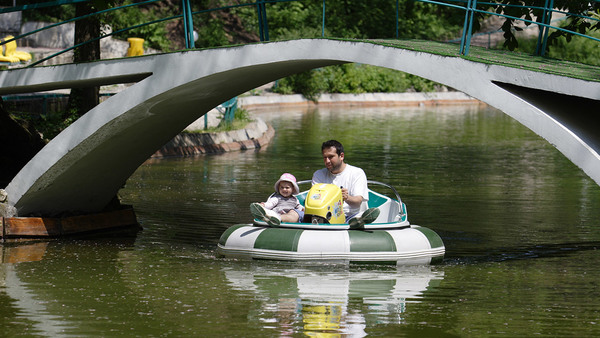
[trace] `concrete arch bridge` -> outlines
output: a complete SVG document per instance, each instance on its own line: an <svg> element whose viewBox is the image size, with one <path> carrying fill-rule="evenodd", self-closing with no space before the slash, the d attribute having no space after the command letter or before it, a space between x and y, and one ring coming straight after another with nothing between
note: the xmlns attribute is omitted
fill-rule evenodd
<svg viewBox="0 0 600 338"><path fill-rule="evenodd" d="M600 185L600 134L599 130L600 82L544 73L496 64L478 62L456 55L421 52L380 42L357 42L326 39L305 39L202 50L193 50L166 54L46 67L18 69L0 72L0 95L119 83L135 83L127 89L111 97L90 111L52 140L23 168L6 188L9 204L17 208L19 217L34 214L49 216L71 211L92 213L103 210L134 171L153 153L193 121L226 100L261 85L297 72L341 63L354 62L396 69L450 86L501 110L547 140Z"/></svg>

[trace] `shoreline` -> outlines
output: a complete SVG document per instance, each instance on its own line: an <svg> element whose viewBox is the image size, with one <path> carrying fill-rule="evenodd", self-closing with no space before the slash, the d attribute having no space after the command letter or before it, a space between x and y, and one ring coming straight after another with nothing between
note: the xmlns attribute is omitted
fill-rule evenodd
<svg viewBox="0 0 600 338"><path fill-rule="evenodd" d="M430 106L449 105L472 104L486 104L461 92L451 92L416 92L394 93L373 93L351 94L321 94L317 103L306 99L303 95L299 94L285 95L272 94L251 96L242 96L238 98L238 103L241 107L253 109L262 108L270 108L294 106L299 107L305 106L310 107L343 105L358 106L380 106L384 107L403 106Z"/></svg>

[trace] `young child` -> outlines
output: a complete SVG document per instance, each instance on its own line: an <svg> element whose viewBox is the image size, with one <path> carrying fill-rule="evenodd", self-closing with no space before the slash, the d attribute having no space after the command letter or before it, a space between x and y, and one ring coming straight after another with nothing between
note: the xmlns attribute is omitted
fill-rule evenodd
<svg viewBox="0 0 600 338"><path fill-rule="evenodd" d="M299 190L296 179L291 173L284 173L274 185L275 193L270 196L266 202L254 203L250 204L250 211L255 218L265 221L269 226L277 226L282 222L298 222L303 213L303 209L298 200L294 195L298 194Z"/></svg>

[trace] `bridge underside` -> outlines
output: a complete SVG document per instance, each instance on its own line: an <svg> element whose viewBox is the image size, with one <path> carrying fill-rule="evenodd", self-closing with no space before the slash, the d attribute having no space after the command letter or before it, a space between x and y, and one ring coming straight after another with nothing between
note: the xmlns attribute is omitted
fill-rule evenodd
<svg viewBox="0 0 600 338"><path fill-rule="evenodd" d="M24 167L6 188L10 204L16 207L20 216L33 214L50 216L67 212L94 212L103 210L130 176L148 157L193 121L224 101L268 82L305 70L347 62L356 62L400 70L447 85L493 106L514 118L547 140L600 185L600 145L598 109L600 101L600 83L580 80L469 61L462 58L435 55L362 42L317 39L281 42L102 61L90 63L5 71L0 74L0 95L104 84L136 82L130 87L105 101L78 120L49 143Z"/></svg>

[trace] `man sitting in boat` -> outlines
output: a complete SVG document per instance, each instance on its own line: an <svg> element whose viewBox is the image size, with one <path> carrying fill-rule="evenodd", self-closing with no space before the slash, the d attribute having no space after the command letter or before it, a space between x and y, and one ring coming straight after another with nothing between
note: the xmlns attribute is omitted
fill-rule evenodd
<svg viewBox="0 0 600 338"><path fill-rule="evenodd" d="M299 188L295 176L289 173L284 173L274 185L275 193L270 196L266 202L256 203L250 205L251 214L256 218L264 221L271 226L278 226L282 221L292 223L299 222L303 213L302 207L295 195L299 194Z"/></svg>
<svg viewBox="0 0 600 338"><path fill-rule="evenodd" d="M342 144L335 140L330 140L323 143L321 149L325 167L314 172L312 179L312 184L326 183L338 185L342 190L343 206L344 212L346 216L346 220L352 228L358 228L374 221L379 216L379 209L375 208L366 209L369 196L366 175L362 169L344 162L344 149ZM362 215L358 215L363 211Z"/></svg>

